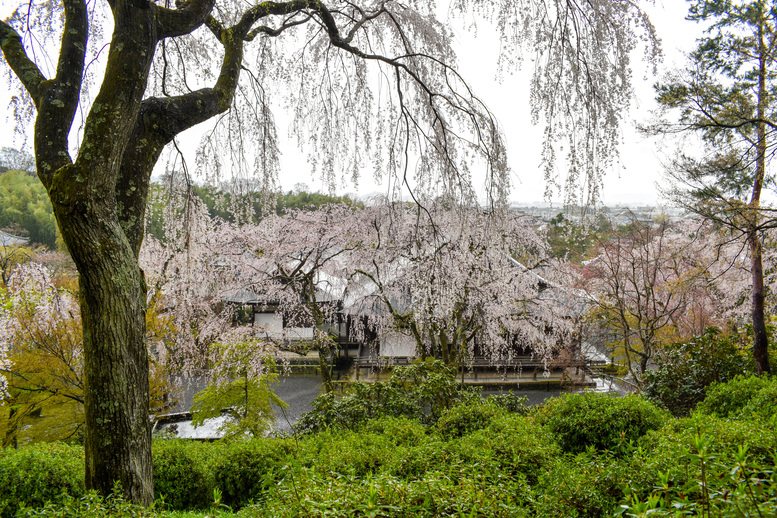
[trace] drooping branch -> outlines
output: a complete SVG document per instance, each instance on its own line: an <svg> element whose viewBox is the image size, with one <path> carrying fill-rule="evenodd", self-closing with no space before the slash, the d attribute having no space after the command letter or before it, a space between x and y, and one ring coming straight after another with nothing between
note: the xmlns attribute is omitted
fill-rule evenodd
<svg viewBox="0 0 777 518"><path fill-rule="evenodd" d="M295 0L290 2L264 2L246 11L235 26L226 28L211 15L203 16L203 22L224 47L224 56L219 76L213 88L202 89L182 95L170 97L152 97L143 101L120 168L116 192L120 221L137 257L142 240L146 197L152 170L163 150L178 134L229 109L233 102L242 66L244 42L252 38L252 28L261 18L272 15L289 14L305 8L309 1ZM297 24L292 22L286 22L276 31L263 31L270 35L278 35L284 30Z"/></svg>

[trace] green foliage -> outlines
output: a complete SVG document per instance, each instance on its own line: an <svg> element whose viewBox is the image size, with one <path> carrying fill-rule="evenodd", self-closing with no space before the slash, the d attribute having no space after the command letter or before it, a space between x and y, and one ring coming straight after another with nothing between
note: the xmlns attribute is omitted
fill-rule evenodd
<svg viewBox="0 0 777 518"><path fill-rule="evenodd" d="M772 431L764 430L757 421L732 421L696 413L693 417L671 420L663 429L647 433L632 457L638 480L630 482L631 494L625 494L622 510L637 502L644 508L648 499L656 499L657 493L653 488L662 488L664 492L671 488L683 497L684 503L679 502L682 516L699 511L698 504L711 496L704 486L712 460L719 467L716 476L722 484L717 486L721 491L730 493L734 490L720 475L734 475L738 468L738 456L741 450L747 450L745 462L751 465L774 466L773 456L777 448L777 437ZM705 459L700 465L698 455L702 445ZM712 516L727 515L713 512ZM632 513L641 506L633 506ZM704 437L704 446L698 441ZM673 504L674 496L667 503ZM653 502L654 507L660 505ZM706 511L702 514L709 516Z"/></svg>
<svg viewBox="0 0 777 518"><path fill-rule="evenodd" d="M734 435L718 436L711 433L729 430L731 424L711 418L710 426L702 426L703 431L686 435L681 442L684 447L682 452L675 452L674 465L681 465L682 469L656 471L657 479L653 485L655 489L647 494L632 493L621 506L618 514L626 516L750 516L775 516L777 512L777 478L775 466L774 436L770 442L771 452L760 451L754 452L748 439L749 431L740 428ZM745 438L743 443L735 442Z"/></svg>
<svg viewBox="0 0 777 518"><path fill-rule="evenodd" d="M154 445L156 509L185 510L208 509L208 516L231 515L233 509L239 517L430 517L467 516L554 517L651 516L760 516L774 516L777 486L774 473L777 434L762 421L774 409L773 380L741 378L712 388L708 397L724 403L726 418L695 412L691 417L675 419L637 396L618 398L597 394L572 395L559 398L526 415L508 411L491 400L468 400L443 411L434 426L409 417L385 415L363 421L356 431L335 427L293 438L201 443L178 440L157 440ZM161 516L162 511L137 508L117 499L83 495L83 450L54 444L48 451L42 445L0 453L0 477L15 493L0 485L0 505L7 505L9 493L15 506L3 508L2 516L10 516L23 504L34 506L21 512L43 516ZM77 491L44 478L60 466L59 479L81 481ZM570 437L570 427L578 426L583 437ZM65 463L54 453L60 449L67 452ZM771 403L762 413L756 406ZM36 499L17 496L36 494Z"/></svg>
<svg viewBox="0 0 777 518"><path fill-rule="evenodd" d="M51 205L44 187L35 174L22 171L11 170L0 174L0 228L7 228L15 225L27 232L31 243L41 244L53 249L57 248L56 244L58 232Z"/></svg>
<svg viewBox="0 0 777 518"><path fill-rule="evenodd" d="M362 203L347 195L343 196L329 195L317 192L313 193L297 190L270 196L259 192L254 192L236 196L224 189L209 185L193 185L191 193L203 202L210 217L230 222L235 222L235 209L243 216L247 216L256 223L268 212L283 215L293 210L312 211L329 204L343 204L348 206L363 207ZM169 196L164 185L151 184L147 211L146 232L159 240L165 240L164 224L165 210L169 208Z"/></svg>
<svg viewBox="0 0 777 518"><path fill-rule="evenodd" d="M276 214L281 215L293 210L315 210L325 205L334 204L344 204L350 206L362 207L363 205L358 201L348 196L336 196L324 194L319 192L311 193L304 190L294 190L278 196L275 210Z"/></svg>
<svg viewBox="0 0 777 518"><path fill-rule="evenodd" d="M214 487L214 481L210 470L211 458L219 447L199 442L176 439L153 441L153 472L155 496L158 501L163 501L166 508L179 510L190 509L205 509L211 502L211 497Z"/></svg>
<svg viewBox="0 0 777 518"><path fill-rule="evenodd" d="M506 413L505 409L489 401L474 401L467 404L457 405L445 411L436 423L435 428L444 438L448 439L463 436L486 427L491 423L493 419Z"/></svg>
<svg viewBox="0 0 777 518"><path fill-rule="evenodd" d="M667 408L676 416L688 415L693 408L705 398L708 385L732 380L735 376L754 371L753 362L740 335L723 335L718 329L708 328L703 335L684 342L675 343L664 347L660 353L653 358L657 367L644 373L645 388L644 395L649 399Z"/></svg>
<svg viewBox="0 0 777 518"><path fill-rule="evenodd" d="M510 391L502 393L489 395L487 401L510 412L521 414L527 414L531 408L527 406L528 398L524 396L518 396L513 392Z"/></svg>
<svg viewBox="0 0 777 518"><path fill-rule="evenodd" d="M295 426L296 432L313 433L332 427L356 430L369 419L385 416L402 416L419 420L425 424L434 424L445 410L463 401L481 397L470 389L462 388L455 378L455 370L436 360L418 361L411 365L394 367L390 378L386 381L371 383L356 382L349 386L345 395L338 398L332 393L323 394L315 399L312 403L313 410L303 415Z"/></svg>
<svg viewBox="0 0 777 518"><path fill-rule="evenodd" d="M22 510L23 516L35 516L55 518L111 518L119 516L123 518L139 518L150 517L158 515L153 508L147 508L127 502L121 497L121 493L117 490L106 498L99 496L96 492L92 491L79 498L66 495L57 503L51 502L38 509L29 508Z"/></svg>
<svg viewBox="0 0 777 518"><path fill-rule="evenodd" d="M618 451L624 442L634 441L651 429L660 428L669 418L668 414L640 396L630 395L621 398L599 393L587 393L583 394L568 394L549 401L538 410L536 416L538 422L546 426L557 439L564 450L573 453L580 453L591 447L601 450Z"/></svg>
<svg viewBox="0 0 777 518"><path fill-rule="evenodd" d="M395 445L414 445L424 441L426 437L428 428L424 426L416 420L403 416L384 416L379 418L368 421L364 426L362 430L366 433L370 433L378 435L384 435L390 438Z"/></svg>
<svg viewBox="0 0 777 518"><path fill-rule="evenodd" d="M631 473L627 463L608 452L600 452L590 449L584 453L560 456L553 459L553 463L544 471L537 484L538 492L535 507L536 515L545 517L568 516L598 518L611 515L613 510L623 500Z"/></svg>
<svg viewBox="0 0 777 518"><path fill-rule="evenodd" d="M713 384L708 389L706 399L699 404L696 410L699 414L714 416L722 418L759 420L762 424L770 423L773 429L777 423L777 377L758 377L752 376L738 376L730 382Z"/></svg>
<svg viewBox="0 0 777 518"><path fill-rule="evenodd" d="M549 245L551 249L551 256L557 258L564 259L574 263L578 263L584 258L587 251L593 247L593 241L592 237L584 227L566 218L563 213L558 213L555 217L550 220L547 235Z"/></svg>
<svg viewBox="0 0 777 518"><path fill-rule="evenodd" d="M509 477L499 474L479 473L475 476L462 479L445 476L431 477L425 480L406 481L388 474L364 477L350 475L334 478L326 477L312 469L301 473L294 483L285 482L277 488L279 497L269 502L244 508L237 515L242 518L297 518L322 517L341 518L364 517L419 518L444 517L485 517L508 516L518 518L530 516L525 504L530 495L525 482L519 477Z"/></svg>
<svg viewBox="0 0 777 518"><path fill-rule="evenodd" d="M238 441L230 444L215 461L212 469L216 485L222 496L222 502L230 507L237 508L252 502L257 502L264 499L266 492L276 483L276 478L282 475L285 462L290 451L290 446L288 440L274 439L254 439L247 441Z"/></svg>
<svg viewBox="0 0 777 518"><path fill-rule="evenodd" d="M361 477L375 473L385 465L390 465L396 453L392 451L397 446L391 436L373 433L331 429L321 433L315 440L308 443L311 448L301 460L317 470L337 476L354 475Z"/></svg>
<svg viewBox="0 0 777 518"><path fill-rule="evenodd" d="M475 465L483 464L487 458L491 460L491 469L512 476L522 476L533 485L538 481L542 473L549 469L554 459L560 455L561 450L555 437L532 419L512 414L507 414L495 418L489 426L454 441L459 446L471 449L470 464Z"/></svg>
<svg viewBox="0 0 777 518"><path fill-rule="evenodd" d="M79 446L72 446L61 443L39 443L18 450L12 449L0 450L0 517L7 518L12 516L23 506L40 507L49 502L57 504L64 502L68 496L79 498L85 494L84 477L84 457L83 448Z"/></svg>
<svg viewBox="0 0 777 518"><path fill-rule="evenodd" d="M227 346L220 344L213 344L219 351L219 359L214 367L217 379L202 391L195 395L192 410L192 422L195 427L202 425L205 420L225 415L226 420L219 430L223 437L229 439L247 436L260 437L270 430L275 420L273 405L283 408L287 406L272 390L271 384L277 381L277 374L270 371L275 368L271 358L267 358L262 361L263 368L271 370L258 375L251 366L255 359L255 344L247 342Z"/></svg>

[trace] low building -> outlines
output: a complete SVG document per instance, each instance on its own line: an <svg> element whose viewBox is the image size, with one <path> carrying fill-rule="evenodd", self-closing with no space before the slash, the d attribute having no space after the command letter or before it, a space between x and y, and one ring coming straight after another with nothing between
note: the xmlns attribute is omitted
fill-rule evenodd
<svg viewBox="0 0 777 518"><path fill-rule="evenodd" d="M21 237L6 233L0 230L0 246L6 247L9 246L21 246L29 244L29 238L25 237Z"/></svg>

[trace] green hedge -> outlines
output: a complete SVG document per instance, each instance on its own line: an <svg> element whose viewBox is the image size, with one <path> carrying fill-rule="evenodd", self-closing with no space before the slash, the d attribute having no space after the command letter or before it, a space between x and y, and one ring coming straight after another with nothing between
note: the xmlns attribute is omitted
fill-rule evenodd
<svg viewBox="0 0 777 518"><path fill-rule="evenodd" d="M4 518L12 517L20 507L40 507L49 502L57 503L62 502L69 496L79 498L85 494L84 475L84 451L82 447L69 445L62 443L38 443L19 449L0 449L0 515Z"/></svg>
<svg viewBox="0 0 777 518"><path fill-rule="evenodd" d="M154 440L152 447L153 453L153 470L155 497L157 501L164 502L165 507L176 510L193 509L203 509L212 503L215 484L213 476L213 465L224 448L218 444L211 444L181 439Z"/></svg>
<svg viewBox="0 0 777 518"><path fill-rule="evenodd" d="M234 508L241 507L251 502L263 501L268 491L286 471L283 467L288 464L293 442L289 439L277 439L261 438L229 443L213 466L213 474L216 488L222 492L222 503Z"/></svg>
<svg viewBox="0 0 777 518"><path fill-rule="evenodd" d="M616 397L606 394L588 392L583 394L569 394L550 400L537 411L536 420L547 427L565 451L572 453L580 453L591 447L601 450L619 451L626 444L639 438L649 430L658 429L671 418L670 414L637 395L628 395L624 397Z"/></svg>
<svg viewBox="0 0 777 518"><path fill-rule="evenodd" d="M775 418L777 411L777 377L760 377L752 376L738 376L733 380L727 383L717 383L710 386L707 391L707 396L704 401L699 404L696 411L701 414L724 418L760 420L763 424L770 423L773 428L776 423Z"/></svg>

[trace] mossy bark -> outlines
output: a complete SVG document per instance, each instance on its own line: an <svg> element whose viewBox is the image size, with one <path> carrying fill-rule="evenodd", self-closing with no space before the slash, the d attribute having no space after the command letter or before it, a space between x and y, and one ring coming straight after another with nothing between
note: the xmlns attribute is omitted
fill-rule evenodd
<svg viewBox="0 0 777 518"><path fill-rule="evenodd" d="M86 485L102 494L109 494L117 481L123 493L130 501L148 504L153 501L150 422L148 414L149 400L148 360L145 339L146 285L135 256L115 217L106 216L97 211L90 211L75 218L58 217L60 228L78 267L84 343L84 356Z"/></svg>

